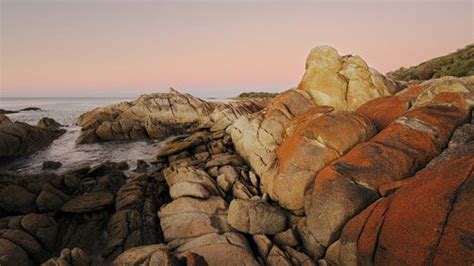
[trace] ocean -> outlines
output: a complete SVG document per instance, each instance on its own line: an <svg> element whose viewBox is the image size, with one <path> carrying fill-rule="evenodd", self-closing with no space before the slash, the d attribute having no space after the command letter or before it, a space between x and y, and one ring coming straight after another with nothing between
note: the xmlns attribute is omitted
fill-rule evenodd
<svg viewBox="0 0 474 266"><path fill-rule="evenodd" d="M0 97L0 109L13 110L17 110L29 107L36 107L41 108L41 111L24 111L13 114L6 114L13 121L19 121L28 123L34 125L43 117L49 117L66 126L67 132L46 148L31 155L26 157L9 161L0 162L0 172L25 173L23 174L36 173L41 173L42 169L42 165L44 161L59 161L64 165L57 171L62 171L70 169L82 164L94 164L102 162L106 160L117 161L127 161L131 168L135 168L137 159L142 159L146 161L152 160L161 142L152 140L142 141L115 141L103 143L75 145L75 140L79 137L81 129L76 123L77 118L83 113L98 107L125 101L134 100L131 98L94 98L90 97L72 98L34 98Z"/></svg>

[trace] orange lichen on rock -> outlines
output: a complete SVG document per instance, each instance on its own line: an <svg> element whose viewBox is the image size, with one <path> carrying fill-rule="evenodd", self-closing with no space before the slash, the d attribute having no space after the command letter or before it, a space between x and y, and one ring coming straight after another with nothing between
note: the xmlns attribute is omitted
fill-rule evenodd
<svg viewBox="0 0 474 266"><path fill-rule="evenodd" d="M405 101L400 100L400 98L395 96L386 96L369 101L357 109L356 112L364 115L372 120L375 124L378 130L381 130L387 126L392 122L402 115L407 111L409 107L409 103Z"/></svg>
<svg viewBox="0 0 474 266"><path fill-rule="evenodd" d="M457 265L467 265L474 261L473 244L474 230L474 171L474 143L472 139L474 131L474 125L469 125L467 129L463 126L461 133L470 135L462 138L456 137L450 142L463 142L450 144L450 148L445 151L424 169L408 180L394 193L374 203L352 219L346 224L342 232L339 245L339 264L353 264L355 257L359 264L394 265L418 265L423 264L444 265L448 264Z"/></svg>
<svg viewBox="0 0 474 266"><path fill-rule="evenodd" d="M467 119L470 113L469 108L464 108L463 102L444 104L443 101L458 97L442 93L435 96L436 103L415 107L393 122L368 142L357 145L345 155L331 163L317 174L312 189L308 190L305 203L305 210L307 217L307 225L312 234L323 246L328 247L337 237L344 224L351 218L379 196L378 192L381 185L405 179L427 164L430 160L437 156L447 144L450 136L456 127Z"/></svg>
<svg viewBox="0 0 474 266"><path fill-rule="evenodd" d="M284 140L281 146L277 149L274 169L263 175L262 183L265 189L273 200L278 201L280 205L291 210L298 210L303 208L304 204L304 194L310 181L312 180L317 172L332 161L341 156L358 143L366 141L372 137L376 132L375 127L371 121L362 115L352 112L344 112L328 113L321 116L313 116L317 118L306 120L298 124L293 130L292 134ZM308 118L308 113L304 113L302 118L294 118L300 121Z"/></svg>
<svg viewBox="0 0 474 266"><path fill-rule="evenodd" d="M412 85L405 89L395 94L397 98L404 102L411 102L415 100L420 94L430 86L430 82L425 82L418 84Z"/></svg>

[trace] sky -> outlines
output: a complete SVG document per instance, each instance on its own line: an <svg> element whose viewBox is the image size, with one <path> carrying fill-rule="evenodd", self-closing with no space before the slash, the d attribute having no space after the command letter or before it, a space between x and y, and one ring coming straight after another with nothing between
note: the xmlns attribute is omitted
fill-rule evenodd
<svg viewBox="0 0 474 266"><path fill-rule="evenodd" d="M61 97L94 96L133 97L144 93L165 92L171 87L202 97L218 97L233 96L245 91L282 91L297 85L303 75L306 57L313 46L328 45L335 47L341 55L350 54L359 55L372 67L383 73L405 66L415 65L425 60L448 53L474 42L474 0L463 1L340 1L204 1L77 0L0 0L1 15L0 52L0 97Z"/></svg>

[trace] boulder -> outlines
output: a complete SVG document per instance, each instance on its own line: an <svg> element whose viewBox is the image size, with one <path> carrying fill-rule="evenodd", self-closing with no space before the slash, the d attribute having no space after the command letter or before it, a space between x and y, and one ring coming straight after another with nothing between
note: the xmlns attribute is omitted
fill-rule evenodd
<svg viewBox="0 0 474 266"><path fill-rule="evenodd" d="M363 59L358 56L354 56L350 55L341 57L334 48L327 46L320 46L312 49L306 61L306 66L304 76L297 88L308 92L311 96L313 102L317 105L323 105L332 106L337 110L354 110L367 101L378 97L390 95L397 90L395 83L391 82L375 70L369 68Z"/></svg>
<svg viewBox="0 0 474 266"><path fill-rule="evenodd" d="M104 209L114 203L114 196L107 192L90 192L92 193L87 193L72 199L68 201L61 207L61 211L69 213L84 213L91 212Z"/></svg>
<svg viewBox="0 0 474 266"><path fill-rule="evenodd" d="M130 249L125 252L121 254L113 261L112 265L125 265L136 266L141 265L148 266L157 265L176 266L181 265L180 261L173 255L165 245L160 244L156 245L151 245L138 247Z"/></svg>
<svg viewBox="0 0 474 266"><path fill-rule="evenodd" d="M0 125L5 124L9 124L13 122L8 118L9 117L3 114L0 114Z"/></svg>
<svg viewBox="0 0 474 266"><path fill-rule="evenodd" d="M165 241L169 242L170 240L193 238L211 233L216 233L220 234L231 231L231 229L226 220L228 207L226 201L217 196L212 196L205 200L198 199L187 197L181 197L164 206L159 210L158 214Z"/></svg>
<svg viewBox="0 0 474 266"><path fill-rule="evenodd" d="M24 188L17 185L11 184L6 186L1 190L0 197L0 206L4 209L10 213L22 213L24 214L36 211L36 200L37 196Z"/></svg>
<svg viewBox="0 0 474 266"><path fill-rule="evenodd" d="M65 131L61 129L61 130L54 129L54 130L37 127L21 122L15 122L13 123L2 123L0 126L0 158L6 159L18 157L31 154L49 145L57 138L62 135Z"/></svg>
<svg viewBox="0 0 474 266"><path fill-rule="evenodd" d="M291 119L313 108L314 104L311 100L310 96L306 91L294 89L291 89L282 93L272 100L264 110L251 116L238 118L227 130L231 137L236 150L241 157L246 160L255 171L257 175L261 176L273 162L275 150L280 146L284 138L287 125ZM319 107L314 112L324 113L334 110L330 107Z"/></svg>
<svg viewBox="0 0 474 266"><path fill-rule="evenodd" d="M289 135L276 151L276 158L272 166L262 175L261 184L262 191L268 193L271 198L285 208L296 211L304 208L304 195L309 185L320 170L332 161L345 154L357 144L366 141L376 134L376 129L371 120L362 115L352 112L343 111L334 113L330 113L308 118L305 114L292 119L293 126Z"/></svg>
<svg viewBox="0 0 474 266"><path fill-rule="evenodd" d="M44 183L46 184L43 184L41 193L39 195L36 200L36 204L39 210L42 211L53 211L58 210L62 207L64 203L70 199L70 197L54 187L48 183Z"/></svg>
<svg viewBox="0 0 474 266"><path fill-rule="evenodd" d="M227 232L222 234L214 233L206 234L196 238L180 246L174 251L178 257L185 257L190 252L197 254L203 257L209 265L259 265L253 254L245 237L235 232Z"/></svg>
<svg viewBox="0 0 474 266"><path fill-rule="evenodd" d="M34 264L28 256L24 249L10 241L6 239L2 238L0 238L0 264L3 265L34 265Z"/></svg>
<svg viewBox="0 0 474 266"><path fill-rule="evenodd" d="M186 196L206 199L211 195L219 196L220 193L217 187L216 181L212 178L205 172L203 170L192 167L179 167L176 169L172 169L168 168L164 170L165 179L167 183L170 188L170 194L171 198L175 199Z"/></svg>
<svg viewBox="0 0 474 266"><path fill-rule="evenodd" d="M43 164L43 169L57 169L61 167L62 165L62 163L61 162L51 161L44 161Z"/></svg>
<svg viewBox="0 0 474 266"><path fill-rule="evenodd" d="M62 125L53 119L48 117L42 117L38 122L36 126L40 128L49 129L59 129L64 126Z"/></svg>
<svg viewBox="0 0 474 266"><path fill-rule="evenodd" d="M287 225L287 220L285 214L277 208L270 205L269 204L257 199L246 200L238 199L234 199L229 206L227 221L229 225L241 232L252 234L265 234L272 235L284 231Z"/></svg>

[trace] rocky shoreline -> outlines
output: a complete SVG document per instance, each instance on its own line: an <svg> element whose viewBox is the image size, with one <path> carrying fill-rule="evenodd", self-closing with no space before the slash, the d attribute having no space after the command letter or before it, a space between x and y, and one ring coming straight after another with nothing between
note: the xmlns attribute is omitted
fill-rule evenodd
<svg viewBox="0 0 474 266"><path fill-rule="evenodd" d="M84 132L77 143L87 143L121 139L131 140L172 136L157 152L156 158L137 162L137 168L130 170L127 163L113 162L79 166L75 169L23 176L2 174L0 178L0 265L341 265L372 264L468 264L474 261L473 187L474 151L474 76L463 78L444 77L404 87L369 68L359 56L339 56L334 48L317 46L308 57L305 74L300 84L273 99L226 103L210 103L173 90L167 94L145 95L136 100L93 110L78 118ZM53 121L45 119L37 128L59 128ZM7 120L0 127L0 135L4 126L14 124Z"/></svg>

